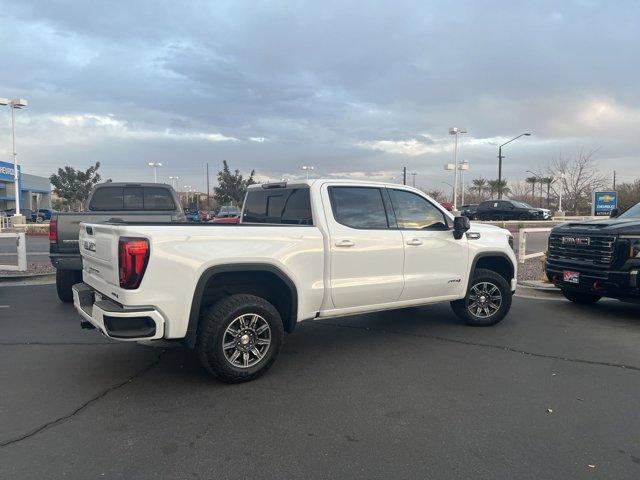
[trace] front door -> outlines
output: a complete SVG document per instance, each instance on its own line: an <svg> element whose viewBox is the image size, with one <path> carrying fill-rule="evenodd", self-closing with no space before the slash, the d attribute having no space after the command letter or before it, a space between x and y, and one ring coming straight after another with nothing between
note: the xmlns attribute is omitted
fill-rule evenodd
<svg viewBox="0 0 640 480"><path fill-rule="evenodd" d="M323 202L331 208L325 208L330 235L330 273L331 297L336 308L351 308L393 302L397 301L403 289L403 264L404 256L402 235L391 223L391 205L385 189L375 186L324 186L323 191Z"/></svg>
<svg viewBox="0 0 640 480"><path fill-rule="evenodd" d="M450 226L451 220L445 213L424 197L414 192L401 189L390 189L394 209L398 226L403 236L405 252L404 269L405 285L400 300L431 299L441 297L455 298L462 295L468 273L468 247L466 235L457 241Z"/></svg>

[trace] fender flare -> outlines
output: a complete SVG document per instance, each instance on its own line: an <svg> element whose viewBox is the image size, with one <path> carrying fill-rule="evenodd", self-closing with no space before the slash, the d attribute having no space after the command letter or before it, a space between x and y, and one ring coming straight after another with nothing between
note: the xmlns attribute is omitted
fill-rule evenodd
<svg viewBox="0 0 640 480"><path fill-rule="evenodd" d="M216 265L208 268L203 272L198 281L195 288L192 300L185 340L186 345L190 348L194 348L196 342L198 325L200 316L200 312L204 290L209 280L214 276L221 273L238 272L268 272L274 274L284 282L290 290L291 296L291 312L289 321L284 326L285 331L289 333L293 331L297 322L298 295L295 283L279 268L270 264L254 263L240 263L236 264L228 264Z"/></svg>
<svg viewBox="0 0 640 480"><path fill-rule="evenodd" d="M511 259L507 254L503 252L496 251L494 252L481 252L474 256L471 266L470 271L471 275L472 274L475 270L477 262L482 258L491 257L500 257L505 259L508 263L510 267L510 271L511 279L513 279L516 270L514 264ZM470 275L469 282L471 279Z"/></svg>

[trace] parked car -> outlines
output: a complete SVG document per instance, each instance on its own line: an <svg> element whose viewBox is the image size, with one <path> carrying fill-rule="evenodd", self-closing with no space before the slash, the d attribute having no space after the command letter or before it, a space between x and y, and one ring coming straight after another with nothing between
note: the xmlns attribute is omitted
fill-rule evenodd
<svg viewBox="0 0 640 480"><path fill-rule="evenodd" d="M473 220L476 218L476 214L477 210L479 204L469 204L465 205L460 206L460 215L465 216L471 220Z"/></svg>
<svg viewBox="0 0 640 480"><path fill-rule="evenodd" d="M608 297L635 303L640 302L640 202L618 216L615 209L611 218L607 219L564 223L553 228L548 241L548 252L545 265L547 277L562 290L563 295L572 302L584 304L592 304L604 297Z"/></svg>
<svg viewBox="0 0 640 480"><path fill-rule="evenodd" d="M187 221L190 222L199 222L201 221L200 216L200 214L198 210L185 210L185 216Z"/></svg>
<svg viewBox="0 0 640 480"><path fill-rule="evenodd" d="M43 223L44 219L43 215L31 209L25 208L24 209L20 209L21 213L25 218L28 223ZM10 209L6 210L7 216L11 216L15 215L16 210L15 209Z"/></svg>
<svg viewBox="0 0 640 480"><path fill-rule="evenodd" d="M231 227L213 224L145 224L140 222L82 223L80 240L84 265L84 283L73 286L74 302L84 328L96 328L111 339L152 343L157 340L175 340L193 348L205 369L221 380L232 383L250 380L262 374L274 362L282 346L284 333L293 331L299 320L343 316L448 301L457 315L472 327L497 324L508 313L516 286L516 258L510 245L511 235L506 229L480 224L471 225L467 217L455 217L422 192L407 186L339 180L313 180L304 182L254 185L248 188L241 224Z"/></svg>
<svg viewBox="0 0 640 480"><path fill-rule="evenodd" d="M532 207L525 203L513 200L508 200L502 199L500 200L487 200L479 204L476 210L476 218L480 220L545 220L550 218L550 212L546 213L541 209Z"/></svg>
<svg viewBox="0 0 640 480"><path fill-rule="evenodd" d="M50 257L52 265L56 268L56 284L58 297L64 302L73 302L71 285L82 281L82 260L79 248L79 238L80 222L96 222L106 221L121 222L127 220L150 222L164 221L169 222L184 222L185 218L178 196L170 185L151 183L120 183L111 182L95 185L86 202L86 212L54 212L50 222Z"/></svg>
<svg viewBox="0 0 640 480"><path fill-rule="evenodd" d="M227 223L234 224L240 222L240 215L241 213L239 208L235 206L222 206L212 220L213 223Z"/></svg>
<svg viewBox="0 0 640 480"><path fill-rule="evenodd" d="M48 209L38 209L38 213L42 216L44 220L50 220L52 215L55 211L56 210Z"/></svg>

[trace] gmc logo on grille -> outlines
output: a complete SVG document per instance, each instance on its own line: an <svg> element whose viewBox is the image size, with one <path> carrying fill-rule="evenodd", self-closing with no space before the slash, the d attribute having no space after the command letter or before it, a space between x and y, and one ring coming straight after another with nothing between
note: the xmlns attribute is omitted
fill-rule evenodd
<svg viewBox="0 0 640 480"><path fill-rule="evenodd" d="M562 244L565 245L588 246L590 245L590 238L588 237L562 237Z"/></svg>

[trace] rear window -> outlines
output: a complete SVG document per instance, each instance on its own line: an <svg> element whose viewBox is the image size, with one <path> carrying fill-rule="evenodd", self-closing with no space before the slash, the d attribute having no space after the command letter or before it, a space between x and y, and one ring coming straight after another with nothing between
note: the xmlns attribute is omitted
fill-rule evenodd
<svg viewBox="0 0 640 480"><path fill-rule="evenodd" d="M386 211L381 191L379 188L371 187L330 187L329 191L335 220L339 223L346 226L357 229L385 229L389 228Z"/></svg>
<svg viewBox="0 0 640 480"><path fill-rule="evenodd" d="M102 187L96 190L92 198L89 206L89 210L94 211L110 211L114 210L123 211L158 211L175 210L176 208L171 192L167 189L159 187L139 187L135 186L125 187L112 186L114 187Z"/></svg>
<svg viewBox="0 0 640 480"><path fill-rule="evenodd" d="M243 212L243 223L287 224L304 225L313 225L309 188L293 188L259 189L255 188L248 191Z"/></svg>

